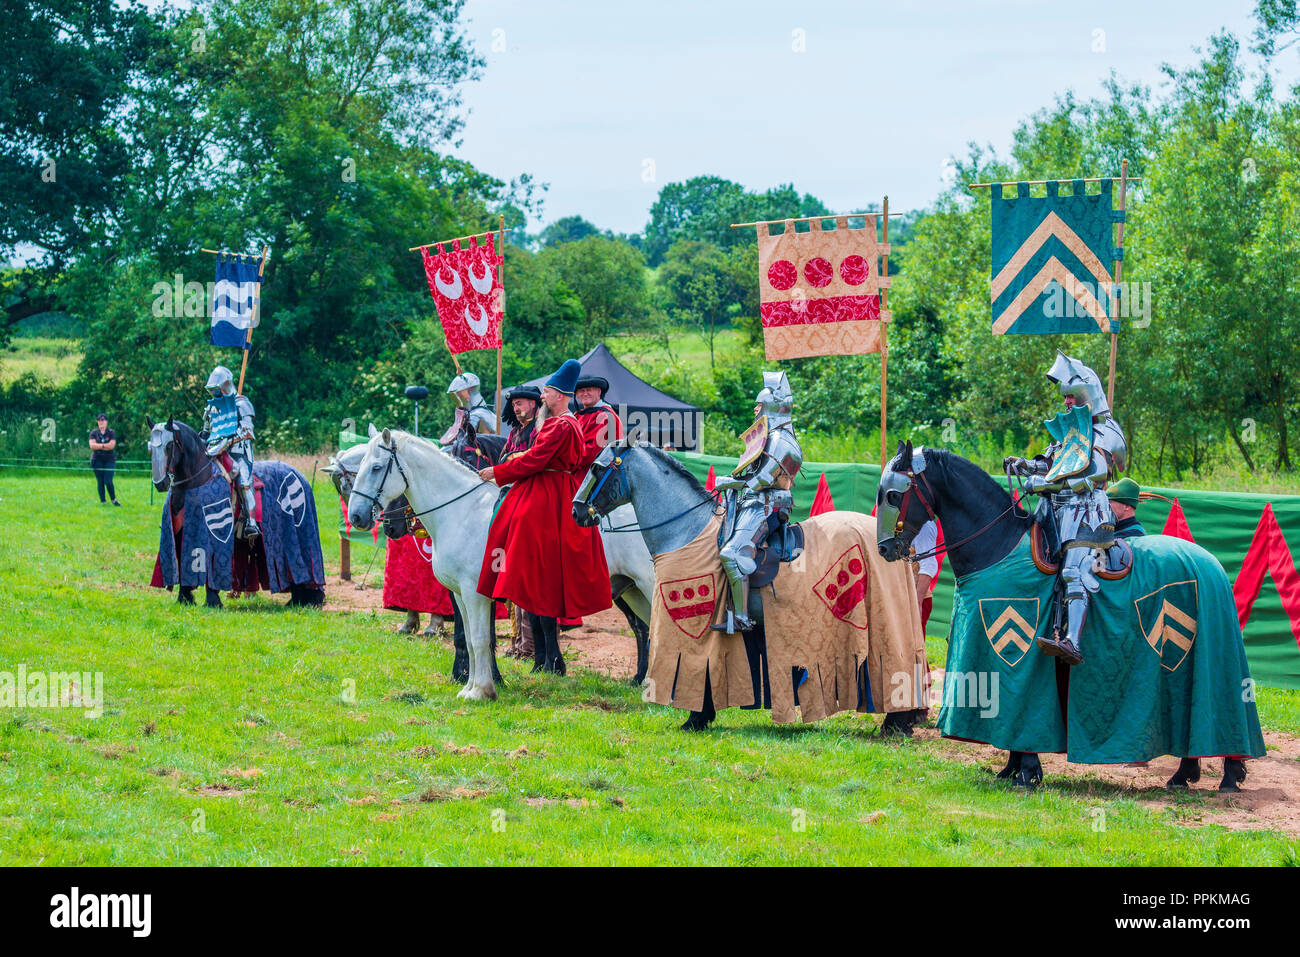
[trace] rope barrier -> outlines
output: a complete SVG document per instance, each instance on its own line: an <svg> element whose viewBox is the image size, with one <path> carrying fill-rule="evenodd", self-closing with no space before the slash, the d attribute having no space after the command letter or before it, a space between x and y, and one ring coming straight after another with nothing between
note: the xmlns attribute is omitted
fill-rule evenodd
<svg viewBox="0 0 1300 957"><path fill-rule="evenodd" d="M13 461L42 462L68 462L79 461L75 458L56 459L37 457L25 457L13 456L8 460ZM147 459L133 460L119 458L115 460L117 464L150 465L152 461Z"/></svg>
<svg viewBox="0 0 1300 957"><path fill-rule="evenodd" d="M52 470L75 471L84 472L93 470L90 465L77 466L30 463L24 463L0 462L0 469L33 470ZM131 468L119 468L115 466L113 471L123 474L152 474L150 468L135 469Z"/></svg>

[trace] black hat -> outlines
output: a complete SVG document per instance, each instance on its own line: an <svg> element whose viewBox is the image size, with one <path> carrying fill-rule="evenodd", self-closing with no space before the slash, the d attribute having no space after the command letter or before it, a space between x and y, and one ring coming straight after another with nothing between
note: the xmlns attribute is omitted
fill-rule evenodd
<svg viewBox="0 0 1300 957"><path fill-rule="evenodd" d="M583 375L578 378L575 386L575 390L590 387L595 387L600 389L602 400L609 389L609 381L603 377L592 375Z"/></svg>
<svg viewBox="0 0 1300 957"><path fill-rule="evenodd" d="M513 388L505 394L503 402L502 419L513 428L519 427L520 423L513 409L512 400L516 398L523 398L532 400L539 405L541 404L541 391L537 387L525 385Z"/></svg>
<svg viewBox="0 0 1300 957"><path fill-rule="evenodd" d="M107 415L103 411L96 416L97 420L107 420Z"/></svg>

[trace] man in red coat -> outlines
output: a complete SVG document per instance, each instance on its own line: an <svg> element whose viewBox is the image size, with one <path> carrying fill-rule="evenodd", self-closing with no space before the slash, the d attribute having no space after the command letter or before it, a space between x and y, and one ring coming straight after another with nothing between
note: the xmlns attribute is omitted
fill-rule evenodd
<svg viewBox="0 0 1300 957"><path fill-rule="evenodd" d="M585 472L610 442L623 437L623 425L612 407L604 400L610 384L604 377L583 375L576 382L577 419L583 433L586 447L582 465Z"/></svg>
<svg viewBox="0 0 1300 957"><path fill-rule="evenodd" d="M541 394L549 415L538 427L531 449L510 461L480 471L480 478L501 485L514 485L500 505L489 534L477 589L482 595L507 599L534 614L534 639L538 652L538 670L566 673L558 641L556 618L576 618L612 607L608 570L597 528L580 528L572 518L571 501L587 468L582 464L587 446L576 419L567 409L580 373L580 364L571 358L550 378Z"/></svg>

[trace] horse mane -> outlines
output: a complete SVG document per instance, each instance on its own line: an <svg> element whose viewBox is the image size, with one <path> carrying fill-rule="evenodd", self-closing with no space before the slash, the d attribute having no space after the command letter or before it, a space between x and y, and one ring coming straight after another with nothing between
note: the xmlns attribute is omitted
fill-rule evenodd
<svg viewBox="0 0 1300 957"><path fill-rule="evenodd" d="M420 436L416 436L401 430L391 429L390 434L395 438L399 437L416 441L427 447L473 475L478 478L478 472L459 458L444 451L439 445Z"/></svg>
<svg viewBox="0 0 1300 957"><path fill-rule="evenodd" d="M692 489L704 496L712 495L683 464L670 454L654 446L643 446L652 453L654 458L664 464L674 473L685 480Z"/></svg>
<svg viewBox="0 0 1300 957"><path fill-rule="evenodd" d="M951 480L946 483L950 488L960 485L985 494L997 493L1006 499L1009 505L1011 498L1011 492L975 463L948 450L927 448L924 450L927 461L927 468L936 467L947 475ZM1017 518L1028 518L1029 514L1020 504L1011 515Z"/></svg>
<svg viewBox="0 0 1300 957"><path fill-rule="evenodd" d="M171 431L174 437L178 438L185 452L204 451L202 442L196 430L184 422L173 420Z"/></svg>

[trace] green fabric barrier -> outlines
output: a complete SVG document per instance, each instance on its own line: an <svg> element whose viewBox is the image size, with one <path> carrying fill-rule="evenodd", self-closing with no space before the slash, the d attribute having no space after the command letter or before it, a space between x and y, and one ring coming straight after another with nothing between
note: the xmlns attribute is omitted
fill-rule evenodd
<svg viewBox="0 0 1300 957"><path fill-rule="evenodd" d="M340 540L347 540L354 543L382 547L386 547L386 538L381 522L376 526L378 530L378 538L377 542L371 530L352 529L349 531L340 506L338 529ZM349 431L340 431L338 439L338 448L343 450L368 441L368 438Z"/></svg>
<svg viewBox="0 0 1300 957"><path fill-rule="evenodd" d="M1050 628L1054 577L1036 570L1027 536L998 564L964 576L949 644L939 728L947 736L988 743L1005 750L1068 753L1069 760L1080 763L1142 762L1167 753L1182 757L1263 756L1265 750L1253 696L1243 694L1248 667L1240 642L1232 591L1215 559L1190 543L1163 535L1129 539L1137 559L1131 572L1121 580L1104 582L1092 599L1082 638L1083 663L1071 670L1067 719L1063 721L1057 701L1056 660L1037 649L1033 636Z"/></svg>
<svg viewBox="0 0 1300 957"><path fill-rule="evenodd" d="M1271 503L1280 528L1295 557L1300 546L1300 496L1236 493L1144 487L1146 491L1178 499L1195 540L1221 562L1230 582L1235 582L1249 549L1265 505ZM1264 583L1243 632L1252 677L1263 686L1300 690L1300 645L1271 576ZM877 465L805 462L795 493L794 521L808 517L820 474L824 471L836 508L871 513L881 470ZM950 564L944 561L935 590L933 607L927 630L930 636L947 636L951 627L955 586ZM735 466L736 458L674 451L674 455L703 483L712 464L717 475L727 474ZM1171 504L1154 498L1139 505L1137 517L1150 535L1160 534L1168 517Z"/></svg>

